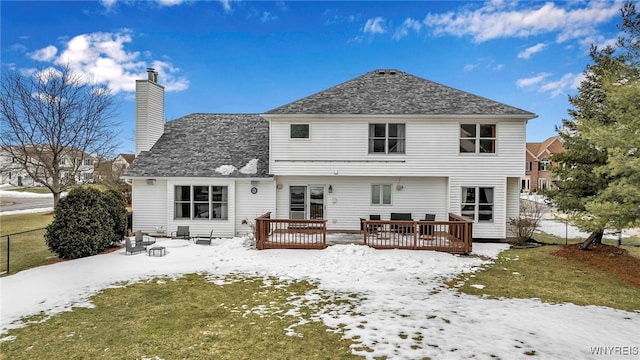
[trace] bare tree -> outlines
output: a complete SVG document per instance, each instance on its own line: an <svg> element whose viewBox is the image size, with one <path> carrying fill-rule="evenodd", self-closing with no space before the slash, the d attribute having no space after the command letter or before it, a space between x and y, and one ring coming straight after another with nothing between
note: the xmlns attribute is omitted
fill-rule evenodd
<svg viewBox="0 0 640 360"><path fill-rule="evenodd" d="M61 193L69 189L74 185L81 167L88 156L101 157L112 153L117 145L116 123L111 121L115 116L116 105L113 96L106 87L89 83L81 74L74 72L68 65L63 67L42 69L34 73L23 73L11 70L3 74L0 89L0 149L13 158L13 162L36 182L48 188L54 196L54 207L58 203Z"/></svg>
<svg viewBox="0 0 640 360"><path fill-rule="evenodd" d="M524 244L532 239L535 232L538 228L543 217L548 210L547 205L540 201L536 201L535 199L520 199L520 210L518 218L510 218L508 222L510 226L510 230L519 244Z"/></svg>

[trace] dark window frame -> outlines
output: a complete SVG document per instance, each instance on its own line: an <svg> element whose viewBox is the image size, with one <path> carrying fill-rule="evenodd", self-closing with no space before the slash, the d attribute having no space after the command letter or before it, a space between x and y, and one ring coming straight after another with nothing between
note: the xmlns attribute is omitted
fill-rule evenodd
<svg viewBox="0 0 640 360"><path fill-rule="evenodd" d="M394 154L406 154L406 123L368 123L368 154L383 154L387 155Z"/></svg>

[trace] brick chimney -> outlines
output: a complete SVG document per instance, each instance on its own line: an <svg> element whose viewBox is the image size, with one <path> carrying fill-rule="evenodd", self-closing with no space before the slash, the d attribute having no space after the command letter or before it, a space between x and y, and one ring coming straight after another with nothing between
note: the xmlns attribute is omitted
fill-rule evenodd
<svg viewBox="0 0 640 360"><path fill-rule="evenodd" d="M164 86L157 84L158 74L153 68L147 68L148 80L136 80L136 130L135 153L136 157L141 152L149 150L157 141L163 133L164 129Z"/></svg>

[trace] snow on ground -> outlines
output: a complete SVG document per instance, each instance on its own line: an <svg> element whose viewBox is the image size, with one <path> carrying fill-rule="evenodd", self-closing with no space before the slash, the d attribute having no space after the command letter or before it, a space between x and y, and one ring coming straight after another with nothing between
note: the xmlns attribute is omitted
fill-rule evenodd
<svg viewBox="0 0 640 360"><path fill-rule="evenodd" d="M640 313L627 312L604 307L567 304L547 304L534 299L506 299L494 300L457 293L443 286L443 281L461 273L474 271L508 247L504 244L474 244L474 253L484 256L459 256L431 251L381 250L350 244L338 244L323 250L255 250L245 238L219 239L211 246L181 243L170 240L159 241L159 245L168 244L166 257L152 257L142 254L126 256L122 250L111 253L30 269L0 279L0 332L19 326L19 319L42 311L51 314L70 309L74 306L91 306L88 299L101 289L157 276L179 276L186 273L202 272L216 275L241 274L276 277L283 280L304 279L316 282L322 290L340 293L355 293L361 295L353 312L325 308L318 316L331 328L345 323L344 335L349 338L356 338L374 351L359 354L371 359L382 355L392 359L411 359L430 357L436 359L497 358L508 359L532 358L524 353L533 350L539 359L576 359L603 358L591 354L592 347L612 346L637 351L640 344Z"/></svg>
<svg viewBox="0 0 640 360"><path fill-rule="evenodd" d="M4 197L21 198L42 198L53 197L53 194L49 193L36 193L25 191L0 190L0 198Z"/></svg>
<svg viewBox="0 0 640 360"><path fill-rule="evenodd" d="M0 201L4 198L8 197L13 198L51 198L54 196L50 193L39 193L25 192L6 190L1 190L4 188L11 187L11 185L3 184L0 187ZM0 215L11 215L31 213L48 212L53 211L53 207L46 207L44 208L36 208L34 209L20 210L0 211ZM62 196L63 196L67 193L63 193Z"/></svg>

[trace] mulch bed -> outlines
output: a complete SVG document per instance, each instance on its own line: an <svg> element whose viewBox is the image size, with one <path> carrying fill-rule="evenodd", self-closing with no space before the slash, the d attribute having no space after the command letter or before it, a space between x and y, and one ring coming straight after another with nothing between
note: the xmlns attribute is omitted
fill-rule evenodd
<svg viewBox="0 0 640 360"><path fill-rule="evenodd" d="M640 288L640 259L632 256L624 249L614 246L602 244L592 244L588 250L579 250L580 244L566 245L560 250L552 253L552 255L584 263L615 276L625 283Z"/></svg>

